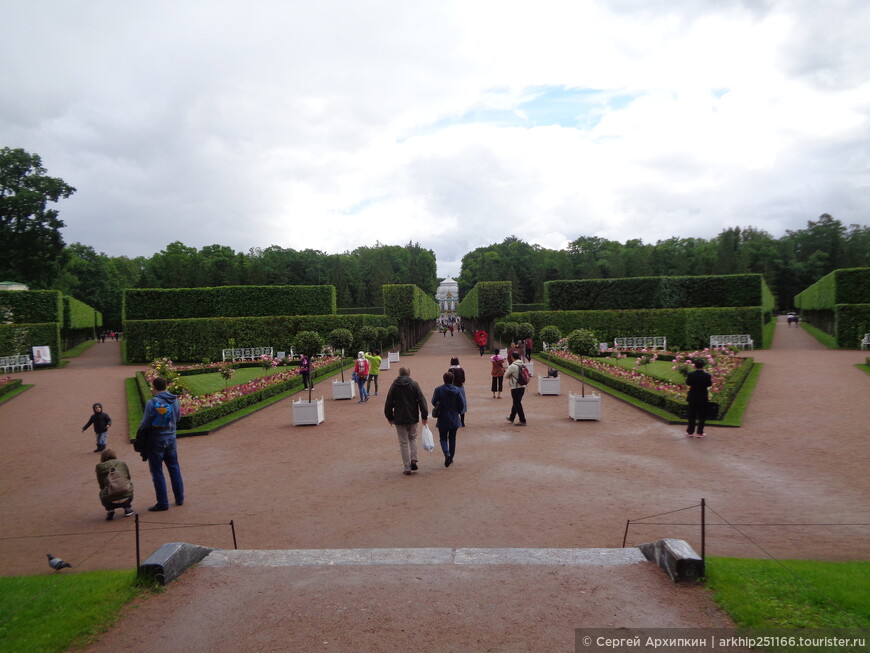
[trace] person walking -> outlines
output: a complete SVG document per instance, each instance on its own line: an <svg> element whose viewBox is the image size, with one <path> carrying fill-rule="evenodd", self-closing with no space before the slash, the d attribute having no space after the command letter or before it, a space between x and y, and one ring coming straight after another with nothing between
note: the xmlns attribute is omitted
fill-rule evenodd
<svg viewBox="0 0 870 653"><path fill-rule="evenodd" d="M93 425L94 430L96 437L96 447L93 453L98 453L104 451L107 446L107 432L112 423L111 417L103 411L103 407L101 403L94 403L92 406L92 414L87 422L82 429L82 432L86 431L89 426Z"/></svg>
<svg viewBox="0 0 870 653"><path fill-rule="evenodd" d="M482 330L479 330L474 333L473 338L474 341L477 345L479 347L480 357L483 357L485 353L485 349L488 341L488 337L486 331Z"/></svg>
<svg viewBox="0 0 870 653"><path fill-rule="evenodd" d="M496 348L492 357L490 357L491 365L491 390L493 394L493 398L501 398L501 394L503 390L503 384L505 372L505 358L500 355L500 349Z"/></svg>
<svg viewBox="0 0 870 653"><path fill-rule="evenodd" d="M410 379L410 370L406 367L400 367L398 376L393 382L387 394L384 407L384 414L389 424L395 426L398 438L400 451L403 463L403 474L410 475L418 469L417 446L417 423L422 421L423 425L428 425L428 405L418 383Z"/></svg>
<svg viewBox="0 0 870 653"><path fill-rule="evenodd" d="M527 362L531 362L532 355L533 341L531 337L525 339L525 354Z"/></svg>
<svg viewBox="0 0 870 653"><path fill-rule="evenodd" d="M382 359L380 350L376 349L371 354L366 352L365 356L369 364L369 374L366 387L367 395L371 394L372 381L374 383L375 394L377 397L379 388L378 381Z"/></svg>
<svg viewBox="0 0 870 653"><path fill-rule="evenodd" d="M176 424L181 414L177 396L167 391L167 382L165 378L157 376L152 380L153 398L146 403L143 417L139 429L151 427L151 434L148 440L148 453L147 458L156 496L156 503L147 509L153 512L169 510L169 503L163 467L164 463L168 471L176 506L183 506L185 498L184 486L177 454Z"/></svg>
<svg viewBox="0 0 870 653"><path fill-rule="evenodd" d="M464 404L461 392L454 384L455 378L453 372L449 371L443 374L443 385L437 387L433 394L431 402L433 406L433 415L438 411L436 426L439 432L440 445L445 458L444 464L447 468L452 464L456 450L456 436L458 428L463 425L460 418L460 413Z"/></svg>
<svg viewBox="0 0 870 653"><path fill-rule="evenodd" d="M365 386L370 370L370 366L363 351L359 351L354 366L353 374L358 386L360 398L358 403L363 404L368 400L369 396Z"/></svg>
<svg viewBox="0 0 870 653"><path fill-rule="evenodd" d="M462 396L463 404L462 410L460 412L461 425L465 427L465 416L467 412L467 399L464 384L465 386L465 372L459 364L459 360L458 357L451 357L451 367L447 370L454 375L454 379L453 383L459 390Z"/></svg>
<svg viewBox="0 0 870 653"><path fill-rule="evenodd" d="M517 426L526 426L526 419L522 403L523 398L525 391L525 386L520 383L520 375L523 364L518 351L512 351L510 354L512 362L507 369L507 375L509 383L512 400L512 406L510 414L506 419L513 424L515 417L519 418Z"/></svg>
<svg viewBox="0 0 870 653"><path fill-rule="evenodd" d="M99 494L100 500L107 512L105 520L113 520L115 509L123 509L125 518L133 515L132 503L134 495L134 488L128 467L125 462L118 460L114 451L107 448L101 452L101 462L97 464L95 470L100 490Z"/></svg>
<svg viewBox="0 0 870 653"><path fill-rule="evenodd" d="M687 437L705 437L704 431L708 401L708 388L712 386L712 376L703 369L707 362L702 358L696 358L693 362L696 369L686 375L686 383L689 389L687 394L688 416Z"/></svg>
<svg viewBox="0 0 870 653"><path fill-rule="evenodd" d="M310 378L311 368L311 359L307 354L303 354L300 358L299 369L303 384L303 389L314 388Z"/></svg>

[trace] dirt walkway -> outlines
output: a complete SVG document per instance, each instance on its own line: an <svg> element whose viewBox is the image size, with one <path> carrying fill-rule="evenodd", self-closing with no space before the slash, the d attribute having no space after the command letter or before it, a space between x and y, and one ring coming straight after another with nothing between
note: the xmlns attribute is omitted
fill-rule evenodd
<svg viewBox="0 0 870 653"><path fill-rule="evenodd" d="M311 549L401 547L620 547L626 520L691 506L704 497L713 511L734 523L837 523L870 521L870 482L867 475L870 378L854 367L866 354L822 349L802 330L779 324L773 349L753 354L765 365L742 429L709 429L706 440L686 439L682 431L605 395L600 422L574 422L567 417L567 393L580 391L580 382L563 376L562 396L539 396L533 383L524 402L529 424L525 429L506 422L510 398L491 399L488 363L464 337L434 336L418 354L402 358L429 398L453 354L459 356L468 378L468 427L460 431L455 464L446 470L440 453L422 453L420 473L403 477L395 434L383 418L382 400L398 366L382 374L381 393L362 406L354 401L332 401L330 380L318 383L314 396L326 396L326 422L318 426L292 427L289 400L282 401L209 436L180 440L180 458L187 488L186 506L158 514L143 512L154 500L147 469L123 441L125 402L121 380L137 369L118 365L117 343L98 344L64 369L24 374L37 386L0 407L0 491L5 499L0 510L0 574L46 573L45 550L63 556L79 569L130 568L136 563L131 520L106 522L97 498L92 435L80 433L93 401L102 401L115 420L109 441L132 466L137 487L136 508L142 510L142 548L145 556L166 541L185 541L218 548L233 547L228 522L234 520L240 549ZM763 557L760 547L779 558L867 559L870 551L866 527L738 527L751 541L730 527L713 527L707 533L707 554ZM246 597L273 590L239 587L232 571L197 570L179 580L159 599L147 600L143 615L171 600L178 609L201 589L209 595L223 586ZM469 610L467 619L490 623L495 590L476 602L473 577L437 598ZM683 538L699 549L698 526L633 526L629 545L665 537ZM589 620L582 615L588 603L578 603L559 626L625 624L616 605L602 603ZM494 578L491 587L522 593L541 582L541 592L549 592L543 577ZM429 596L431 568L423 581L407 576L384 592L395 599L419 586L418 600ZM304 587L323 588L317 577L293 577L287 596L296 596ZM574 580L552 577L575 599L585 581L582 570ZM697 510L651 521L698 523ZM527 622L552 626L540 608L530 603ZM694 625L709 603L679 623ZM373 589L371 601L399 608ZM210 627L222 613L209 603ZM230 613L241 605L227 595L225 607ZM421 618L410 618L409 633L420 626ZM497 639L507 650L528 650ZM275 616L274 608L263 608L258 614ZM644 625L660 623L653 613Z"/></svg>

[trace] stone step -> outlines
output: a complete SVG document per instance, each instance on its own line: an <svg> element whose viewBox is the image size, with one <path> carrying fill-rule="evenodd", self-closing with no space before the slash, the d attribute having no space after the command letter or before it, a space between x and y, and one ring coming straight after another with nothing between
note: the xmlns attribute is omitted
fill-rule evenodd
<svg viewBox="0 0 870 653"><path fill-rule="evenodd" d="M584 549L524 548L375 548L371 549L311 549L289 550L240 550L214 549L198 565L206 567L256 567L362 565L423 565L442 564L475 565L566 565L608 567L629 565L646 562L648 558L637 548L588 548Z"/></svg>

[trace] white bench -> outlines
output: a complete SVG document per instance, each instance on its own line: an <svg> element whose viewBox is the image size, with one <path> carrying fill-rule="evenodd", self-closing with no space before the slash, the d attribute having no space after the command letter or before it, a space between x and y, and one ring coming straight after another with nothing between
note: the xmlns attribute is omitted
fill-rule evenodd
<svg viewBox="0 0 870 653"><path fill-rule="evenodd" d="M860 348L863 350L868 349L869 346L870 348L870 333L865 333L861 342Z"/></svg>
<svg viewBox="0 0 870 653"><path fill-rule="evenodd" d="M658 336L650 337L630 337L614 338L614 349L628 349L633 350L645 348L662 349L667 350L666 337Z"/></svg>
<svg viewBox="0 0 870 653"><path fill-rule="evenodd" d="M264 355L273 356L273 347L248 347L244 348L222 349L222 359L224 362L228 360L235 361L252 360L252 361L260 359Z"/></svg>
<svg viewBox="0 0 870 653"><path fill-rule="evenodd" d="M0 367L4 373L11 371L24 371L24 369L31 371L33 370L33 361L26 355L13 355L11 356L0 357Z"/></svg>
<svg viewBox="0 0 870 653"><path fill-rule="evenodd" d="M754 349L754 343L749 334L742 334L740 335L710 335L710 347L712 348L716 347L735 346L745 349L745 348Z"/></svg>

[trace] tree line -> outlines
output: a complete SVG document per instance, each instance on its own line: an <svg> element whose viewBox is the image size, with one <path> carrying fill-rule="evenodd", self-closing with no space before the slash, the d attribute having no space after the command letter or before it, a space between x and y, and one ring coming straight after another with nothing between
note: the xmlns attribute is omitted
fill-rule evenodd
<svg viewBox="0 0 870 653"><path fill-rule="evenodd" d="M38 154L0 147L0 280L24 282L34 289L57 289L102 311L107 327L121 327L121 291L125 288L215 287L229 285L326 284L335 286L340 308L382 306L381 287L386 284L413 284L433 296L439 283L434 252L414 242L401 246L377 244L334 255L312 249L296 250L275 245L239 252L218 243L197 249L176 241L149 257L108 256L83 243L64 244L58 211L48 206L72 195L77 190L58 178L49 177ZM777 297L781 309L790 308L793 296L836 268L870 266L870 227L845 224L825 213L802 229L787 232L780 239L753 227L725 229L713 239L675 237L649 244L635 238L624 243L582 235L561 250L547 249L510 236L502 242L475 249L463 257L458 283L461 297L481 281L511 281L514 304L542 303L545 280L746 273L761 273Z"/></svg>

